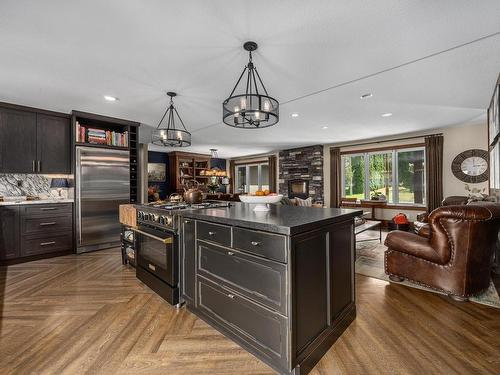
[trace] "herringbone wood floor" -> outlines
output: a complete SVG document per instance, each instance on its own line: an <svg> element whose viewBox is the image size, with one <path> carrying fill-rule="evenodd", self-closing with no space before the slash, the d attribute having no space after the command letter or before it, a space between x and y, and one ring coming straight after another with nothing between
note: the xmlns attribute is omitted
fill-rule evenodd
<svg viewBox="0 0 500 375"><path fill-rule="evenodd" d="M119 250L108 250L79 256L74 255L0 268L0 276L3 306L0 329L0 373L37 374L273 374L269 368L183 308L177 311L161 300L136 279L134 270L121 266ZM500 373L500 310L470 303L458 304L438 295L365 277L357 276L357 319L317 365L311 374L475 374Z"/></svg>

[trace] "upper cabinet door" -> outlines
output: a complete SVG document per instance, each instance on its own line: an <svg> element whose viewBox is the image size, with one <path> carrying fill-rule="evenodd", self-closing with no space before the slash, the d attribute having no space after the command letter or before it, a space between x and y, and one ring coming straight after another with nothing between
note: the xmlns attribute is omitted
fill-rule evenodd
<svg viewBox="0 0 500 375"><path fill-rule="evenodd" d="M52 173L69 174L71 170L70 157L71 154L70 149L71 140L70 123L70 118L41 114L37 114L37 172L42 173Z"/></svg>
<svg viewBox="0 0 500 375"><path fill-rule="evenodd" d="M36 140L37 134L36 114L32 112L21 111L12 109L0 108L0 172L5 173L32 173L36 171L36 148L37 144Z"/></svg>

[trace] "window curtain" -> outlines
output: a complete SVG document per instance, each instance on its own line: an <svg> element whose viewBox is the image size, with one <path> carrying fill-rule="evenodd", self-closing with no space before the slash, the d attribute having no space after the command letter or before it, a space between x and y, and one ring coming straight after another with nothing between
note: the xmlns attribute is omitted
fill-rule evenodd
<svg viewBox="0 0 500 375"><path fill-rule="evenodd" d="M339 207L341 202L341 191L342 187L341 178L341 157L340 148L330 148L330 206L334 208Z"/></svg>
<svg viewBox="0 0 500 375"><path fill-rule="evenodd" d="M435 135L431 136L425 137L425 152L426 174L426 193L428 211L431 212L435 209L441 206L441 203L443 199L443 142L444 140L442 135Z"/></svg>
<svg viewBox="0 0 500 375"><path fill-rule="evenodd" d="M234 160L230 160L229 166L230 164L229 172L230 176L230 186L229 184L230 189L230 193L235 193L235 185L236 181L235 176L236 176L235 172L235 162Z"/></svg>
<svg viewBox="0 0 500 375"><path fill-rule="evenodd" d="M271 155L268 159L269 181L269 191L278 193L277 192L276 180L277 176L277 159L275 155Z"/></svg>

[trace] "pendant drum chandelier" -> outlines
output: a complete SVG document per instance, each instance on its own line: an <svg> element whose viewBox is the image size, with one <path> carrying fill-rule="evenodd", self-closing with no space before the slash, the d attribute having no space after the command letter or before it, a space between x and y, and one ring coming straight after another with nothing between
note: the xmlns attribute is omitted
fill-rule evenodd
<svg viewBox="0 0 500 375"><path fill-rule="evenodd" d="M245 129L256 129L269 127L278 123L279 119L279 105L278 101L269 95L255 66L252 61L252 52L258 48L257 43L250 41L243 44L243 48L249 52L249 62L244 68L237 82L228 98L223 103L223 122L228 126ZM244 88L239 95L236 91L241 81Z"/></svg>
<svg viewBox="0 0 500 375"><path fill-rule="evenodd" d="M152 136L152 143L156 145L168 147L186 147L191 145L191 133L188 132L173 103L173 99L177 94L174 92L167 92L167 94L170 98L169 106L168 106L159 123L156 130L153 131ZM179 121L183 128L176 127L176 117L178 121L177 126ZM165 118L167 118L167 126L161 126Z"/></svg>

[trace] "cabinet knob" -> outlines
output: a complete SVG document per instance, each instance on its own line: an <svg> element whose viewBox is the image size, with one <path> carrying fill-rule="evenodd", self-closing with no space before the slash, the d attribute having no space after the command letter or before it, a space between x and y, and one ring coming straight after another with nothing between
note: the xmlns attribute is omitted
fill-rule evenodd
<svg viewBox="0 0 500 375"><path fill-rule="evenodd" d="M228 250L227 255L232 256L236 253L233 253L235 252L229 251Z"/></svg>
<svg viewBox="0 0 500 375"><path fill-rule="evenodd" d="M250 243L254 246L259 246L260 244L260 242L254 241L253 241Z"/></svg>
<svg viewBox="0 0 500 375"><path fill-rule="evenodd" d="M234 299L235 296L232 294L228 294L227 297L233 299Z"/></svg>
<svg viewBox="0 0 500 375"><path fill-rule="evenodd" d="M184 223L186 224L188 224L192 221L188 220L185 220Z"/></svg>
<svg viewBox="0 0 500 375"><path fill-rule="evenodd" d="M216 232L210 231L207 233L211 236L213 236L217 233Z"/></svg>

